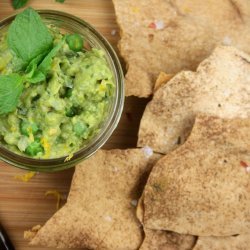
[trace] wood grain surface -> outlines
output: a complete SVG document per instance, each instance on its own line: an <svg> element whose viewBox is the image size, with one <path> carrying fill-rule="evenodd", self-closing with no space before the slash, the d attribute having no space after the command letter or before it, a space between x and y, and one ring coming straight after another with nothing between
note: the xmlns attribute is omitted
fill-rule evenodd
<svg viewBox="0 0 250 250"><path fill-rule="evenodd" d="M23 232L35 225L45 223L53 214L56 210L56 201L54 197L45 197L45 191L55 189L62 193L66 199L74 169L71 169L57 173L49 174L39 173L28 182L26 183L16 180L14 176L27 173L0 161L0 222L6 230L16 249L17 250L29 250L33 249L40 250L45 250L50 248L32 247L23 239ZM30 0L28 5L36 9L50 9L64 11L70 13L83 19L90 23L107 38L112 45L116 48L119 37L119 30L116 23L112 0L66 0L64 4L57 3L53 0ZM120 123L110 139L103 147L107 149L116 148L124 148L135 147L137 138L137 133L140 119L143 111L148 100L131 97L126 99L123 114ZM0 20L15 13L9 0L0 0Z"/></svg>

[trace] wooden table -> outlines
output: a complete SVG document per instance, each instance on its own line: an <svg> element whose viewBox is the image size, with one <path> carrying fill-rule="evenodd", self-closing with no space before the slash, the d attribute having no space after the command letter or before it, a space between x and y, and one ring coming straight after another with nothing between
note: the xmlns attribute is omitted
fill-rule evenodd
<svg viewBox="0 0 250 250"><path fill-rule="evenodd" d="M34 247L28 246L27 242L23 238L23 231L29 229L35 225L39 224L43 224L56 212L56 202L54 197L45 197L45 192L48 190L56 189L67 197L70 185L71 179L74 169L72 169L52 174L47 174L39 173L28 182L26 183L16 180L14 176L26 173L26 172L13 167L5 163L0 162L0 221L8 233L17 250L29 250L33 249L40 250L49 248ZM119 39L119 30L116 23L112 0L66 0L64 4L57 3L53 0L30 0L29 5L36 9L50 9L64 11L84 19L98 29L110 42L115 48ZM142 113L148 100L131 97L126 99L122 117L118 127L104 147L105 149L136 147L137 134L139 123ZM15 13L11 5L11 0L0 0L0 20Z"/></svg>

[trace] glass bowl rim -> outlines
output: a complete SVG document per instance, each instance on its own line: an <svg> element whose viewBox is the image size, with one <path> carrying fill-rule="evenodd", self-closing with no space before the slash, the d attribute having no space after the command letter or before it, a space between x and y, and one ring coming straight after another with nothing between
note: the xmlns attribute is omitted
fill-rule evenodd
<svg viewBox="0 0 250 250"><path fill-rule="evenodd" d="M62 157L47 159L38 159L20 155L13 152L0 145L0 159L16 167L30 171L53 172L70 168L80 161L88 158L94 154L97 150L101 148L110 137L117 126L123 110L125 96L123 71L118 57L115 51L105 37L90 24L84 20L71 14L61 11L45 9L36 10L41 16L41 17L46 19L46 15L51 15L56 18L65 18L86 28L97 38L98 42L102 44L106 49L105 53L110 57L113 63L112 67L116 74L115 81L116 81L115 102L111 115L106 116L109 122L103 131L101 127L101 132L97 135L93 141L90 138L90 142L84 147L75 152L70 160L66 161L67 155ZM17 13L0 20L0 29L10 24L18 13Z"/></svg>

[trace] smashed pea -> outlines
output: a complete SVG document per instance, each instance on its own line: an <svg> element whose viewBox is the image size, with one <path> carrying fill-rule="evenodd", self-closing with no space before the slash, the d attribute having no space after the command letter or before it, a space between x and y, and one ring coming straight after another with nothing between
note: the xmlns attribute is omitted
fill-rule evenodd
<svg viewBox="0 0 250 250"><path fill-rule="evenodd" d="M101 124L105 120L114 91L114 83L113 76L102 50L94 48L87 50L83 49L83 39L79 34L67 35L63 45L52 60L51 66L47 74L46 79L36 84L32 84L27 80L24 85L24 89L16 108L13 112L1 116L0 123L0 141L3 146L12 151L18 154L41 159L56 158L69 155L74 153L87 143L100 129ZM0 74L12 73L18 71L20 67L12 53L7 46L6 35L0 33ZM63 35L55 28L50 26L50 31L53 37L54 46L63 39Z"/></svg>

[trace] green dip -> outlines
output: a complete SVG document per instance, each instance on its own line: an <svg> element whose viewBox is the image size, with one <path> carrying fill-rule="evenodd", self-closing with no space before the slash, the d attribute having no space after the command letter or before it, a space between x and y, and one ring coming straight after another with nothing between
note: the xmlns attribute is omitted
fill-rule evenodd
<svg viewBox="0 0 250 250"><path fill-rule="evenodd" d="M77 52L71 49L64 39L64 43L53 59L45 81L35 84L25 81L24 88L15 110L11 113L5 114L0 117L0 140L2 145L8 149L18 154L41 159L54 158L71 155L85 145L93 136L97 134L103 121L105 120L114 91L114 83L112 74L107 62L103 51L95 48L88 50L83 49ZM7 75L17 71L20 67L20 63L8 47L6 32L0 35L0 75ZM52 35L54 46L62 40L63 35L55 28L49 26L49 30Z"/></svg>

